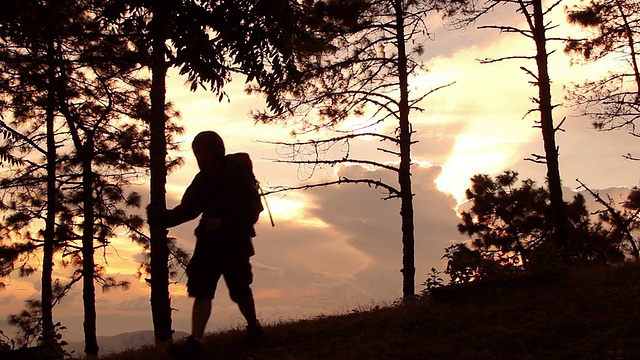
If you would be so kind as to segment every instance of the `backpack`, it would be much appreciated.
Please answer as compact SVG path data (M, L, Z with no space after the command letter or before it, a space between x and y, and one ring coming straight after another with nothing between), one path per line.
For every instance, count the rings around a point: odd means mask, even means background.
M248 154L240 152L225 155L225 171L228 177L230 187L234 194L237 201L235 205L235 212L244 218L251 221L251 226L258 221L260 214L264 209L261 199L261 193L259 184L253 172L252 162Z

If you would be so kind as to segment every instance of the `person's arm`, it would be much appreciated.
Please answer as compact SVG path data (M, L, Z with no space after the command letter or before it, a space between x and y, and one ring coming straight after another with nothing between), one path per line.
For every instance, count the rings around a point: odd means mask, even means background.
M179 205L172 209L168 209L164 217L166 227L168 228L176 226L196 218L204 211L204 201L201 189L202 184L201 174L198 174L186 190Z

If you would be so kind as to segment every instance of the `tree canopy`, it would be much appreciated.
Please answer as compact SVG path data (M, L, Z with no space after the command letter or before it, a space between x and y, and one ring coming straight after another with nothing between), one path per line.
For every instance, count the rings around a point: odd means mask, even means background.
M552 271L556 263L560 261L551 249L553 236L553 226L550 220L548 191L529 179L518 182L518 173L508 170L492 178L484 174L475 175L472 179L472 186L466 191L466 197L471 203L470 208L461 213L461 222L458 226L458 230L472 238L472 242L453 245L444 256L448 259L447 272L454 281L467 281L521 271ZM601 219L594 218L587 209L585 199L581 194L576 194L571 202L567 202L568 225L569 233L567 244L569 261L574 264L599 263L618 263L624 260L627 254L623 248L624 237L610 230Z

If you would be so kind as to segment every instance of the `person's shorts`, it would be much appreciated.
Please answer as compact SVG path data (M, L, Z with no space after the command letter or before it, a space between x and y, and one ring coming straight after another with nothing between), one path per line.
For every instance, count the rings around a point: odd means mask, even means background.
M248 258L242 258L240 259L228 259L215 261L211 260L198 261L198 259L194 259L187 265L187 289L189 297L214 297L220 277L224 277L225 282L234 301L239 300L244 296L252 296L250 286L253 281L253 277L251 265Z

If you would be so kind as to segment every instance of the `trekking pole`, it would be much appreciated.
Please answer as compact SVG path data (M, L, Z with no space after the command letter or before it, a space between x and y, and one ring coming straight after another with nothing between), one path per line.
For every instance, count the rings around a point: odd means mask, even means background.
M260 185L258 183L258 189L259 187L260 194L263 198L265 203L265 206L267 210L270 220L272 227L275 227L275 224L273 218L272 213L269 206L266 196L263 191Z

